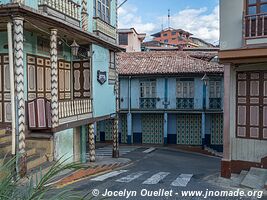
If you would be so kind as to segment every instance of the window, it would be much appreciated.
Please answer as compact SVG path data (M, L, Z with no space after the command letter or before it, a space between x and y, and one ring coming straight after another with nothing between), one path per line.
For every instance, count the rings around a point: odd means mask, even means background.
M210 81L209 84L210 84L209 91L210 98L221 98L221 81Z
M164 33L163 35L164 37L168 36L168 33Z
M194 107L194 79L178 79L177 81L176 94L177 98L176 103L176 108L179 109L193 109Z
M254 15L260 13L266 13L267 11L267 0L247 0L247 15Z
M115 69L115 52L114 51L110 51L110 68Z
M128 34L126 33L120 33L119 36L119 45L128 45Z
M154 79L150 80L145 80L140 82L140 109L156 109L157 100L156 97L156 80L152 80Z
M172 31L172 35L176 35L176 31Z
M143 98L156 98L156 80L144 80L146 81L141 81L140 84L140 97Z
M168 39L167 39L163 41L165 42L163 43L168 43Z
M187 79L183 80L177 80L177 91L176 89L177 98L194 98L194 80L189 80L191 79L186 80Z
M172 38L172 40L176 40L176 38Z
M108 23L110 23L110 0L94 0L94 16L97 17L101 18L104 21Z
M247 16L245 17L246 27L245 27L246 32L245 36L248 37L259 37L266 36L267 34L267 22L266 24L267 16L267 0L247 0L246 7L246 12Z
M212 81L209 81L209 108L212 109L221 109L222 107L222 101L221 97L222 85L221 81L217 80L218 81L214 80L210 80Z

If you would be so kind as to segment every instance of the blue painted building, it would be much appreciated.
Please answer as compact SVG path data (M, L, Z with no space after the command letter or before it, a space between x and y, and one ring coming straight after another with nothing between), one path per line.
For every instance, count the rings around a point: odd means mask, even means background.
M63 156L70 157L70 160L80 160L85 161L86 147L88 140L88 129L93 129L90 133L94 133L94 127L95 122L110 118L116 111L115 91L116 73L115 53L122 50L117 44L117 0L95 1L82 0L80 4L72 0L51 0L47 1L25 0L2 0L0 4L1 21L0 32L0 128L6 130L16 127L20 139L18 144L8 142L3 145L10 147L6 152L0 150L0 154L10 152L14 145L19 146L18 152L25 154L28 148L34 148L41 147L45 149L44 154L51 160L56 160ZM12 70L14 71L16 85L12 85L10 81ZM12 137L5 133L3 137ZM12 124L12 120L17 122Z
M118 58L118 67L120 87L120 142L131 144L171 144L191 146L199 146L206 145L222 151L223 134L223 67L212 60L210 56L204 52L162 52L119 53ZM100 141L104 141L108 126L101 125L98 131Z

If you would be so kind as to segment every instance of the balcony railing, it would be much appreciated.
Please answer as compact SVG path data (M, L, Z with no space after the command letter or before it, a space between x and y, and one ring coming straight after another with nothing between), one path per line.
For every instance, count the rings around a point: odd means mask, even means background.
M49 14L68 21L69 23L69 20L73 19L77 21L80 21L80 17L79 12L80 5L72 0L39 0L38 5L40 10L41 10L48 13ZM68 18L66 20L66 17L70 17Z
M94 20L94 30L95 32L99 32L115 40L116 40L117 37L116 28L112 26L108 23L99 18L100 17L95 17Z
M209 109L222 109L222 99L220 98L210 98L209 101Z
M75 100L70 100L60 101L59 104L59 117L60 123L63 123L68 121L68 120L72 121L79 120L87 118L89 118L88 114L91 114L92 112L92 108L91 99L79 99Z
M246 39L255 38L260 38L267 37L267 13L261 13L263 14L250 15L246 15L244 18L244 31L245 31L244 35Z
M194 98L177 98L176 101L176 108L179 109L194 109Z
M157 98L140 98L140 109L156 109Z

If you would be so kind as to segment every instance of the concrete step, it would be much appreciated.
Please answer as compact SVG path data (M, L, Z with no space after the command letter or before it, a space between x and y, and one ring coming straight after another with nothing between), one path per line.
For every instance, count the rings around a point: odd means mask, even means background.
M241 183L240 185L243 186L254 189L263 189L265 185L265 183L267 179L267 169L258 168L254 168L252 167L247 174L244 179Z
M4 143L11 142L12 138L11 139L11 135L7 134L3 134L5 135L0 135L0 145Z
M248 172L249 171L242 170L240 174L232 174L231 178L232 180L231 186L234 187L240 187L241 182L243 181Z
M11 142L5 142L7 143L2 143L0 149L0 155L4 155L10 153L12 149L11 144Z
M3 135L5 135L7 131L2 129L0 131L0 136Z
M33 155L27 159L27 170L30 170L45 163L46 161L47 163L47 157L45 155L41 156L37 154L35 154Z

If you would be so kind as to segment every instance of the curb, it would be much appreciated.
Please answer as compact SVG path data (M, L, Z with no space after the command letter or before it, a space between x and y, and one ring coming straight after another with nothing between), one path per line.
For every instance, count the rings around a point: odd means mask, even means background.
M62 188L66 186L84 179L89 177L92 176L110 171L111 171L118 168L124 167L132 163L130 162L126 162L128 163L121 163L107 164L92 167L85 169L81 169L72 173L72 174L59 180L53 184L56 188Z

